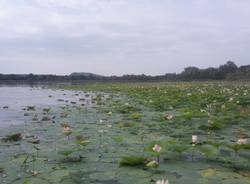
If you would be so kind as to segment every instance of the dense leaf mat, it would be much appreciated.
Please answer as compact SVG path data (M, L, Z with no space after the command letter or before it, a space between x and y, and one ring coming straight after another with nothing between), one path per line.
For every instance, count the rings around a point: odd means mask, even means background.
M0 145L0 183L19 184L44 184L49 183L72 184L76 183L117 184L141 184L154 183L159 179L168 179L171 184L245 184L250 183L250 148L249 144L250 128L250 87L247 83L243 84L223 83L188 83L166 84L146 83L144 84L101 84L85 86L71 86L66 88L75 91L75 100L67 102L63 99L59 99L62 105L48 107L44 109L34 108L26 108L25 115L30 119L21 126L16 126L0 131L2 138ZM22 139L5 139L21 132ZM158 153L151 149L157 144L163 149ZM192 135L197 135L198 141L192 144ZM238 144L238 140L246 140L245 144ZM67 126L71 128L68 133L63 129ZM153 161L157 161L158 165L148 164Z

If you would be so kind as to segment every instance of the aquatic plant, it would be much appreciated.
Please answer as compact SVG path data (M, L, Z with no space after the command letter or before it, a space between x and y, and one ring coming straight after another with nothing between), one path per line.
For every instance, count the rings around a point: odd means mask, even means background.
M211 145L207 144L208 145L202 145L197 148L203 153L201 154L204 154L207 158L210 157L218 156L219 152L217 148Z
M198 136L196 135L192 135L192 144L197 144L198 142Z
M159 144L155 144L153 148L151 149L155 152L160 153L160 152L162 149L162 148Z
M169 184L169 181L167 180L161 179L163 180L158 180L157 179L156 184Z
M67 112L63 112L61 113L60 114L60 118L65 118L69 115L68 114Z
M90 141L86 139L81 135L77 136L75 138L76 142L75 140L76 144L83 146L86 146L87 145L91 142Z
M69 137L72 132L72 128L66 123L65 123L61 125L63 129L62 132L67 138L69 141Z
M110 111L106 114L110 116L114 113L111 111Z
M28 111L35 111L35 109L36 111L35 106L27 106L26 109Z
M209 123L209 129L212 130L219 130L223 128L224 126L224 119L223 118L213 117L212 119L208 121Z
M35 114L32 119L33 122L34 120L34 122L38 121L38 116L39 115Z
M137 108L135 104L125 103L126 104L119 103L115 105L115 109L119 112L124 114L131 113L135 111L137 111L140 109L138 108Z
M2 139L5 141L11 141L16 142L22 140L22 136L21 133L17 133L9 135L8 135Z
M44 108L43 111L44 112L47 114L49 114L49 113L51 110L51 108Z
M167 148L168 150L178 154L179 156L180 157L182 156L180 155L190 149L190 145L187 144L179 141L169 141L167 144Z
M249 150L250 150L250 144L246 144L248 143L244 141L243 142L239 141L238 143L238 140L236 144L229 144L226 146L233 150L235 154L234 153L235 157L239 157L238 156L239 151L244 149Z
M143 114L138 112L134 112L136 113L132 113L130 116L130 118L136 120L140 120L143 116Z
M164 118L166 120L171 120L175 117L171 114L166 114Z
M98 90L108 90L110 94L106 103L96 106L96 97L99 93L89 93L91 97L86 99L86 107L81 110L78 106L66 105L61 109L57 107L52 112L58 122L71 122L66 124L72 129L71 138L66 145L62 137L68 137L63 132L63 127L58 128L58 124L36 123L30 124L30 120L37 114L37 117L48 116L53 120L51 112L42 116L43 112L29 113L26 130L28 135L38 135L41 140L40 145L33 143L33 138L25 136L26 141L11 144L3 142L0 146L4 148L1 154L1 166L8 175L5 179L9 184L19 174L20 166L26 158L23 150L36 155L35 146L41 149L34 164L36 168L32 169L32 157L30 153L27 161L29 172L19 175L21 184L27 178L33 183L133 183L155 183L159 179L167 177L173 178L172 183L243 183L249 182L248 173L250 166L248 162L250 145L248 145L250 112L249 105L242 105L237 102L240 96L244 96L246 88L248 97L250 89L249 85L238 85L213 84L202 82L204 83L152 84L107 84L98 86ZM134 113L144 114L140 119L133 119L129 116ZM38 171L42 175L37 177L32 176L31 170ZM193 150L193 162L189 162ZM64 113L68 116L60 117L60 113ZM88 88L78 86L79 90ZM92 96L94 104L89 103ZM80 96L70 100L78 100ZM172 118L164 117L171 114ZM7 161L14 163L9 166ZM81 158L86 158L83 163ZM101 95L103 102L105 97ZM20 131L24 131L22 126ZM15 165L18 169L11 165Z
M38 137L34 136L29 139L28 140L29 143L35 144L39 144L40 143L40 139Z
M58 151L58 153L67 157L71 155L73 153L77 151L74 149L66 149Z
M118 127L121 128L127 128L136 126L138 124L135 122L120 122L119 124L118 122Z
M147 163L147 159L143 157L135 156L125 156L127 157L122 157L119 163L120 166L142 166L146 164Z
M150 168L155 168L159 167L159 163L157 161L153 160L149 162L145 165Z
M155 144L152 148L152 149L156 154L157 158L157 162L160 163L160 153L162 149L162 148L159 144Z
M33 153L32 158L32 170L29 172L34 176L38 175L38 171L35 170L35 163L37 159L37 158Z
M246 145L247 143L247 139L245 138L240 138L237 140L237 144L240 145Z
M41 120L42 121L51 121L51 118L48 116L43 116Z
M195 146L197 145L198 141L198 136L196 135L192 135L192 147L193 145L192 152L192 162L194 160L195 150Z

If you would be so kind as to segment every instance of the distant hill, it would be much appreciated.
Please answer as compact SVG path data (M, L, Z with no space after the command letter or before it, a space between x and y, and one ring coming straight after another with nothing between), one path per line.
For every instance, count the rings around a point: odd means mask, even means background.
M98 78L103 77L103 76L96 74L84 72L76 72L72 73L68 76L73 77L87 77L90 78L88 77Z

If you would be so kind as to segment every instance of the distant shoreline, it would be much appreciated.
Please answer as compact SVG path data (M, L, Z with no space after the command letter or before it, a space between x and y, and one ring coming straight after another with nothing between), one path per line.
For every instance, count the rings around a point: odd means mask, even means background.
M250 79L250 65L240 66L238 67L233 61L228 61L226 64L222 65L217 68L210 67L205 69L201 69L196 67L190 66L192 67L187 67L180 73L167 73L163 75L158 75L154 76L142 74L140 75L136 75L110 76L104 76L92 73L88 73L84 72L77 73L75 72L69 75L50 75L22 74L0 74L0 82L16 82L21 83L25 82L38 83L62 83L60 82L67 83L75 83L98 82L160 82L197 81L249 81Z

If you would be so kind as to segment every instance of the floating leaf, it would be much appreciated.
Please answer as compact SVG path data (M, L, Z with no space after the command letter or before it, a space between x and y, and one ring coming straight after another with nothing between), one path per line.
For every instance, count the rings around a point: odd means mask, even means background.
M119 163L121 167L122 166L136 166L145 165L145 163L147 160L147 159L143 157L133 156L128 156L126 157L122 157L122 158Z
M200 147L199 145L199 150L208 157L215 156L217 156L219 153L218 149L215 147L211 145L201 145Z

